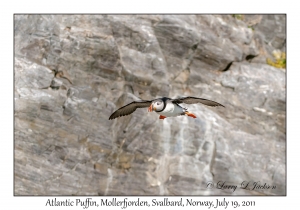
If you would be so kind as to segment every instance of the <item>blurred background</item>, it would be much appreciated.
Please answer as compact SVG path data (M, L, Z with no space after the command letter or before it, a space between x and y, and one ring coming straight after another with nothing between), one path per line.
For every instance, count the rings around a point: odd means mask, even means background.
M14 195L286 195L286 15L253 15L229 14L225 15L14 15L14 22L14 76L15 80L14 87ZM223 104L226 108L220 107L212 108L200 104L183 106L196 115L196 119L183 116L159 120L156 113L148 113L146 109L139 109L131 115L112 120L107 120L115 110L135 100L149 100L163 96L172 98L191 96L209 99ZM254 182L269 185L270 189L240 189L243 182L253 186ZM239 187L235 190L222 188L221 184ZM214 183L213 187L207 187L207 183Z

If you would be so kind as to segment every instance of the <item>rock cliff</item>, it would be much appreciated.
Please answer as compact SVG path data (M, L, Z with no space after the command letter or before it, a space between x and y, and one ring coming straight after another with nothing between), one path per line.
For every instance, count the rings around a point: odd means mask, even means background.
M15 118L14 189L15 195L286 195L286 70L267 64L266 59L270 58L275 62L274 52L285 52L285 15L14 15L15 48L14 91ZM158 98L162 96L173 98L184 96L200 97L217 101L226 107L213 108L198 104L184 106L197 115L196 119L185 117L169 118L160 121L156 113L148 113L146 109L139 109L131 115L114 120L107 120L112 112L133 100ZM276 186L276 189L240 189L242 181ZM235 184L238 189L218 189ZM208 183L214 183L214 187L208 187Z

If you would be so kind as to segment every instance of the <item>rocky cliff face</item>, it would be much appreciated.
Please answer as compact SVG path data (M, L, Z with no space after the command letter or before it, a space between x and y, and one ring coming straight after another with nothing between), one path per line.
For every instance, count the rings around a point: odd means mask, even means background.
M272 58L273 50L285 51L285 15L277 15L235 15L15 15L15 87L14 91L15 109L15 150L14 157L15 195L286 195L286 90L285 69L276 68L266 63L266 58ZM159 120L156 113L148 113L146 109L139 109L131 115L114 120L107 120L112 112L133 100L158 98L162 96L174 98L182 96L194 96L213 100L223 104L226 108L211 108L199 104L185 106L198 118L179 117ZM239 188L243 181L276 186L276 189L261 189L247 190ZM238 189L217 189L217 182L227 185L237 185ZM208 182L213 182L215 187L207 187Z

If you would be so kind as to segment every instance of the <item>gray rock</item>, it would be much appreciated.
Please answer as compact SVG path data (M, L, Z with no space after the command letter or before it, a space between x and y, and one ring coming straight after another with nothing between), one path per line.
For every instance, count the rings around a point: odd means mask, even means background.
M285 50L285 15L246 15L243 21L228 15L15 15L15 171L15 195L286 195L286 72L266 64L265 59L273 49ZM113 120L107 120L114 110L134 100L155 98L163 96L172 97L189 96L200 97L217 101L226 107L213 108L198 104L185 106L198 117L194 119L183 116L159 120L156 113L147 113L147 109L138 109L131 115ZM258 181L277 188L248 190L239 188L244 181L251 184ZM237 190L217 189L218 184L225 182L229 185L238 185ZM213 182L215 187L207 189L207 182Z

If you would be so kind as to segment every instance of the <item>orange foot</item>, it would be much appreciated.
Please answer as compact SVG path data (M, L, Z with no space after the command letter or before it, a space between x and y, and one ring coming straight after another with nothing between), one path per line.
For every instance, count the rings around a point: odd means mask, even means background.
M196 118L196 117L193 113L187 112L185 112L186 115L190 117Z
M166 118L167 117L161 115L160 114L159 119L163 119L162 120Z

